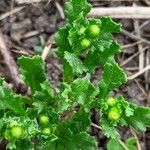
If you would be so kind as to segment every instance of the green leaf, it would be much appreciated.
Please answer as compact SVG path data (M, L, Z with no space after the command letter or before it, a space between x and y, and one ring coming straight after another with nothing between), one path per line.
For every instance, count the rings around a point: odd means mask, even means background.
M43 49L41 46L35 46L33 47L34 51L35 51L39 53L42 53Z
M86 28L89 24L89 21L82 16L84 15L80 15L73 23L73 25L71 29L70 28L69 33L68 40L69 42L72 47L73 51L75 54L79 54L85 50L85 49L81 44L82 39L84 39L86 35L86 33L82 33L83 31L82 32L83 27L85 31L84 32L86 32Z
M69 100L67 101L77 102L82 105L86 108L86 105L88 108L91 103L92 105L93 99L98 93L97 89L91 84L93 83L89 83L91 82L85 78L82 79L78 78L80 79L76 79L63 93L64 98L67 99Z
M62 138L62 139L58 141L56 150L86 150L84 149L89 150L96 150L98 149L95 139L85 132L81 132L81 133L70 135L72 136L68 136L68 138Z
M15 143L16 147L16 149L14 150L34 150L34 145L32 141L30 140L32 139L23 139L25 140L18 141Z
M45 65L41 57L40 56L28 57L23 56L21 57L20 57L18 61L19 63L21 72L23 76L24 81L26 82L29 87L30 85L31 90L33 94L37 91L41 91L41 86L40 84L44 82L46 80L45 71Z
M119 139L110 139L107 144L107 150L125 150L125 149L121 143L120 144ZM129 150L137 150L136 145L136 139L132 137L128 139L127 139L125 143L123 143L125 147Z
M100 65L102 66L106 64L106 62L108 62L112 57L120 52L120 45L119 47L118 43L110 41L102 40L100 40L95 43L100 43L98 44L97 45L97 49L96 47L92 48L95 50L88 52L90 53L86 56L88 57L86 58L84 63L87 68L91 71L95 70L94 69Z
M67 63L67 60L64 59L63 62L63 81L66 83L71 83L72 82L74 78L74 74L73 69L70 65L68 61Z
M103 115L100 121L101 126L104 133L107 137L108 138L110 138L115 139L119 137L119 135L115 128L111 123L110 125L110 121L108 121Z
M120 143L119 143L118 139L110 139L107 144L107 150L124 150L124 149Z
M124 70L120 68L117 63L107 63L104 65L104 69L101 80L99 84L100 94L101 97L103 98L112 90L118 87L127 81L127 79L126 74L122 71Z
M72 83L71 88L71 93L70 93L73 98L79 102L77 103L83 104L81 105L88 103L88 100L92 98L96 95L95 90L96 92L96 88L92 85L92 83L86 79L77 79Z
M78 134L76 133L87 131L88 127L89 128L91 124L90 115L90 113L88 113L82 110L81 110L77 112L76 112L72 118L69 122L70 123L66 123L68 124L68 128L74 133L72 134Z
M41 88L41 91L36 91L33 96L34 97L36 101L46 102L50 104L51 103L53 102L54 96L54 89L53 91L52 87L48 81L47 80L45 81L44 82L40 84Z
M87 71L87 68L83 65L81 60L79 59L78 58L75 54L70 53L66 51L65 52L64 59L68 62L70 66L71 66L74 73L75 74L82 74L82 73Z
M55 43L56 43L58 47L56 52L59 57L63 58L64 56L64 52L67 51L68 51L68 52L72 50L72 48L69 43L68 39L69 33L68 33L70 29L70 27L71 26L67 25L65 27L58 29L60 30L56 33L55 38Z
M101 19L100 19L102 23L101 27L102 25L102 30L101 28L102 32L106 33L104 32L110 32L111 33L116 32L120 32L121 30L121 26L123 26L119 23L114 22L110 17L104 16L105 17L101 17Z
M126 117L124 118L128 125L132 126L134 128L139 131L146 131L146 127L150 125L150 109L149 107L139 106L135 104L130 104L130 106L134 111L133 110L133 115L128 117Z
M131 137L125 141L127 142L125 143L129 150L137 150L137 146L135 145L137 145L137 141L136 138L132 137Z
M43 112L44 112L44 111L46 107L46 103L45 103L41 101L37 102L35 102L32 104L34 107L34 108L37 112L37 114L39 114Z
M66 2L65 8L65 12L69 22L72 23L75 19L76 21L76 19L81 13L85 16L91 9L91 5L86 1L88 0L71 0L68 2Z
M82 132L78 134L73 136L72 141L73 139L72 143L74 143L69 145L71 146L70 149L80 150L78 149L82 150L86 150L84 149L89 150L94 150L98 149L97 146L96 139L95 141L94 137L91 136L85 132Z
M3 84L1 85L0 86L0 109L8 109L14 112L15 113L19 114L21 115L25 113L25 108L23 103L22 98L21 96L17 95L14 93L13 92L9 87Z

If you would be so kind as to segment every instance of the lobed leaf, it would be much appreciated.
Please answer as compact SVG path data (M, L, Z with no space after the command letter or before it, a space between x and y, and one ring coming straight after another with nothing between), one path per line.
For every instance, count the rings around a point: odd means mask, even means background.
M45 69L44 67L45 65L41 57L40 56L28 57L23 56L18 59L18 64L19 62L21 72L23 76L23 78L27 85L30 87L33 94L37 91L40 91L41 90L41 86L40 84L44 82L46 80Z
M101 16L102 27L102 31L105 33L110 32L108 33L120 32L121 30L121 26L123 26L119 23L114 22L109 16L103 16L102 18Z
M25 107L22 100L23 98L20 96L14 93L13 92L10 88L3 83L0 86L0 109L2 109L4 110L8 109L12 111L17 114L21 114L19 115L25 114Z
M124 70L120 68L117 63L107 63L104 65L104 69L101 80L99 84L100 94L100 96L104 98L110 91L118 87L127 81L127 79L126 74L122 71Z
M75 54L67 52L68 51L65 51L64 58L69 64L71 66L74 73L75 74L82 74L82 73L87 71L87 69L83 64L81 60L79 59L78 58Z
M139 131L146 131L146 127L150 125L150 109L149 107L139 106L135 104L130 103L130 107L134 110L133 113L133 115L128 117L126 117L124 118L128 125L132 126L134 128Z
M72 23L80 14L83 14L85 16L91 9L91 5L86 1L88 0L71 0L68 2L66 2L65 9L66 16L68 19L68 21Z

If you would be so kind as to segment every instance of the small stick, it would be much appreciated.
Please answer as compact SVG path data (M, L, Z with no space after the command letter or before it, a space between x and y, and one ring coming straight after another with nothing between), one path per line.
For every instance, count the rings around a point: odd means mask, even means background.
M15 1L19 4L30 3L37 3L45 1L48 1L46 0L17 0Z
M55 2L55 4L63 20L64 18L65 20L65 17L63 9L58 2Z
M124 45L121 47L122 49L129 48L135 46L143 41L140 41L142 40L129 44Z
M114 8L110 7L111 8L95 7L97 8L93 8L89 14L88 16L91 17L109 16L111 16L113 18L121 18L136 19L150 19L150 7L112 7Z
M102 129L99 125L92 123L91 122L91 126L92 126L100 130L102 130Z
M49 51L51 48L53 43L53 39L54 35L52 35L46 45L42 53L42 59L45 61L48 55Z
M142 38L141 39L138 37L125 30L123 30L123 28L121 33L127 36L136 41L141 40L142 42L147 44L150 45L150 41L147 40Z
M1 15L0 18L0 20L2 20L12 15L13 14L14 14L20 11L26 7L24 6L20 7L15 8L9 12L6 13Z
M38 30L35 30L31 31L25 34L20 38L22 39L26 39L31 37L36 36L43 32L43 30L37 31Z
M120 139L119 142L125 150L129 150L129 149Z
M133 80L134 79L145 72L149 70L150 70L150 65L147 66L140 71L133 75L128 77L128 80Z
M11 75L11 77L16 85L20 85L18 84L22 83L22 81L19 75L19 74L16 63L15 62L12 56L11 55L11 54L7 46L6 47L6 43L5 43L3 34L2 34L0 30L0 49L1 53L3 56L5 62L8 68Z
M124 66L125 65L129 62L135 57L142 52L143 52L148 49L148 46L146 46L146 47L141 50L143 51L139 51L131 56L123 62L120 66Z
M144 67L144 53L143 50L142 52L143 48L141 44L140 42L138 45L138 49L140 53L139 56L139 70L142 70ZM141 37L139 27L139 21L138 20L134 20L134 24L135 32L136 33L138 38L141 39ZM135 6L136 8L136 5Z
M131 132L135 138L137 142L136 141L137 145L137 149L139 150L142 150L140 145L139 140L137 136L135 131L133 130L135 129L130 128L131 130Z

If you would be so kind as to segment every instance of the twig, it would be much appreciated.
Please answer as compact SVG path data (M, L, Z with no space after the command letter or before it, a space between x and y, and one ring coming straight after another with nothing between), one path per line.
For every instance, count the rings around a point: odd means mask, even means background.
M19 73L17 69L17 66L12 56L11 55L10 50L9 52L7 45L6 47L6 43L5 43L3 34L2 34L0 30L0 49L1 53L3 56L5 62L8 68L11 75L11 77L16 85L20 85L18 84L22 83L22 81L19 75Z
M129 150L129 149L120 139L119 142L125 150Z
M22 39L26 39L31 37L36 36L43 32L43 30L38 31L36 30L32 31L31 31L25 34L20 38Z
M131 131L131 132L135 138L136 139L137 147L138 150L142 150L140 145L139 140L137 136L135 131L130 127Z
M52 35L47 43L47 44L44 49L42 53L42 59L45 61L48 55L49 51L51 48L53 43L53 39L54 35Z
M6 13L1 15L0 18L0 20L5 19L7 17L11 16L11 15L16 13L20 11L26 7L24 6L20 7L15 8L9 12Z
M134 79L136 80L134 80L137 85L141 91L144 95L146 98L148 95L141 84L140 84L138 80Z
M141 50L143 51L139 51L131 56L122 63L121 66L123 66L127 64L129 62L135 57L142 52L143 52L148 49L148 46L146 46L146 47Z
M122 34L126 35L127 36L136 41L141 40L142 42L150 45L150 41L147 40L142 38L141 39L138 37L125 30L122 30Z
M137 67L126 67L125 70L130 71L136 71L140 69Z
M48 1L46 0L17 0L15 1L19 4L30 3L37 3L45 1Z
M62 8L58 2L55 2L55 4L63 20L64 18L65 20L65 17L64 12Z
M140 53L139 56L139 70L142 70L144 67L144 52L142 51L143 49L142 45L140 44L142 43L138 43L138 49ZM138 38L141 39L139 27L139 21L138 20L134 20L134 25L135 33L136 33ZM134 3L135 7L136 7L136 6Z
M91 122L91 126L92 126L100 130L102 130L102 129L99 125L92 123Z
M124 49L129 48L135 46L143 41L140 40L139 41L129 44L124 45L120 48Z
M140 71L133 75L128 77L128 80L131 80L137 77L147 71L150 70L150 65L147 66Z
M148 92L149 89L149 83L147 81L149 80L150 76L150 72L149 71L145 73L145 77L146 81L145 87ZM146 56L146 62L145 60L146 64L146 65L150 65L150 48L149 46L149 51L147 51ZM148 99L150 100L149 96Z
M113 7L107 8L99 7L95 7L97 8L93 8L89 14L89 17L94 17L107 16L111 16L113 18L123 18L134 19L132 18L137 19L150 19L150 7Z

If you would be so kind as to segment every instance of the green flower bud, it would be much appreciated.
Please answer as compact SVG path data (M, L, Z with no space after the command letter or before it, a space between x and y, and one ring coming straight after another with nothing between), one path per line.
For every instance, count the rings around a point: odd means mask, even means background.
M94 37L95 37L99 36L100 32L100 28L96 25L90 25L89 30L88 28L89 34L89 36Z
M15 126L14 126L10 129L10 133L13 138L17 139L21 139L25 136L25 132L22 126L17 125Z
M108 117L109 119L114 121L118 120L121 116L122 114L122 110L119 108L115 106L111 108L110 109L108 113Z
M88 48L91 44L90 40L89 40L85 38L80 42L82 43L80 43L83 48Z
M49 124L49 117L45 115L41 115L43 116L40 116L39 121L40 124L44 126L50 125Z
M48 126L46 129L45 127L42 131L42 134L46 135L50 135L51 131L51 130Z
M106 100L106 104L109 106L114 106L116 104L116 100L112 97L111 97Z

